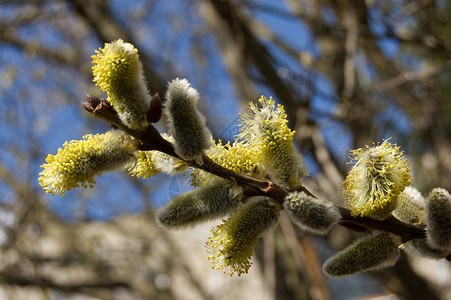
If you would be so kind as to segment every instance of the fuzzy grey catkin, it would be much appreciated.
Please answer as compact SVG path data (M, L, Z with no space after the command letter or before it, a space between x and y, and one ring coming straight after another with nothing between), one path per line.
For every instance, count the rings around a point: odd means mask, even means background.
M291 220L302 229L317 234L323 235L327 233L332 225L340 220L341 216L338 210L334 204L330 202L312 197L303 192L292 192L285 197L284 206Z
M432 248L424 239L415 239L407 242L402 245L401 247L405 252L416 255L433 259L442 259L446 257L450 252L450 251Z
M211 133L207 127L205 118L198 110L196 106L199 96L198 92L192 87L186 79L182 79L176 78L169 83L164 106L164 112L167 118L168 122L169 133L173 136L175 141L174 145L175 151L180 157L186 160L194 159L201 163L200 157L212 144Z
M415 187L408 186L400 194L397 199L397 205L396 209L392 212L393 216L402 221L411 224L422 225L424 222L425 199L424 198L419 191L414 188Z
M401 242L400 238L391 234L383 232L385 233L379 233L365 237L356 241L351 245L342 250L325 262L323 266L323 272L330 277L341 277L369 270L377 269L394 265L399 257L399 246Z
M173 198L169 204L158 212L156 218L158 224L163 227L170 228L182 228L195 225L201 222L218 218L224 216L228 213L233 211L237 208L242 192L242 188L233 184L229 181L221 178L215 178L210 184L188 192L179 195Z
M168 174L173 175L183 172L187 170L189 166L185 161L175 158L175 157L159 151L154 151L152 156L154 160L156 169ZM175 143L174 138L166 133L162 133L161 136L168 141L173 144Z
M426 199L426 212L427 234L427 241L433 248L444 249L451 249L451 196L444 188L434 188Z

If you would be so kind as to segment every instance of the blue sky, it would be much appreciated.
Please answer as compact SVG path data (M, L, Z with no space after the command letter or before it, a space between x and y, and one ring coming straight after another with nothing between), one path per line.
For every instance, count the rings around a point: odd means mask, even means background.
M39 144L40 157L33 160L31 167L37 191L43 193L37 182L38 173L47 153L55 153L66 140L79 139L85 134L103 132L109 129L102 121L91 119L81 108L79 104L87 92L99 91L90 80L80 75L71 67L61 67L41 59L25 55L16 48L3 45L0 49L0 62L4 65L11 63L18 68L14 83L1 93L0 112L3 121L0 131L2 146L0 159L13 170L18 163L6 145L15 144L25 149L31 145L21 145L16 136L33 135ZM236 92L232 87L232 81L223 65L219 55L207 56L208 64L201 66L192 57L192 37L185 34L184 27L200 33L204 26L194 11L188 11L189 18L179 18L181 4L185 10L191 7L184 1L160 1L154 8L153 15L167 16L168 20L144 19L128 28L135 34L140 50L157 58L155 68L167 71L175 77L186 77L201 93L200 108L211 117L208 121L216 135L223 133L230 135L229 131L236 123L240 105ZM69 219L75 218L81 211L91 218L107 218L120 213L136 212L144 209L146 202L160 205L166 202L179 183L186 187L184 177L170 178L163 175L149 180L130 180L120 173L102 175L94 190L81 190L68 192L66 197L43 195L50 205L63 217ZM332 146L335 155L344 165L352 139L343 124L327 117L335 109L338 99L329 80L320 74L315 74L314 95L311 99L312 112L309 117L318 121L327 144ZM273 16L264 11L254 11L253 17L265 24L279 37L298 51L311 53L315 58L320 57L321 51L308 27L299 20ZM75 49L88 63L93 52L103 45L89 32L81 50L79 45L71 45L64 35L44 21L41 25L18 29L20 36L28 40L39 40L46 45L50 44L57 49ZM300 76L306 71L298 60L286 55L267 41L262 41L276 59L279 70L288 76ZM140 10L147 1L136 0L122 1L114 0L110 6L114 14L123 24L132 13ZM404 132L410 131L409 120L404 117L401 122L393 122L393 119L402 117L402 111L396 107L391 107L388 114L377 115L377 121L386 124L391 124ZM213 37L199 35L198 46L212 54L220 52ZM392 40L382 40L378 43L388 57L395 57L399 51L398 45ZM11 110L17 108L17 98L23 108L14 112L20 122L10 128L7 121ZM156 187L149 196L141 194L134 187L137 183ZM8 202L13 196L6 186L0 183L0 192L4 192L2 202ZM335 17L331 11L324 9L323 14L332 25ZM276 7L283 12L287 8L276 1L268 1L267 5ZM3 6L0 10L0 15L5 16L11 15L14 9ZM272 91L259 84L256 90L271 97ZM306 160L314 176L317 169L308 154ZM380 30L376 16L373 22L374 31ZM173 32L174 22L179 22L179 31ZM393 133L383 131L381 139ZM7 71L0 66L0 74ZM63 92L54 94L55 89ZM22 176L19 168L17 176Z

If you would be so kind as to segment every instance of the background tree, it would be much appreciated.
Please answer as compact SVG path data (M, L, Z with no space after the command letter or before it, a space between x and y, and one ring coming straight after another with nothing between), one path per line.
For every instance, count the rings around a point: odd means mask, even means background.
M425 195L437 185L451 191L451 159L449 82L450 78L450 5L445 1L294 1L221 1L217 0L175 1L38 0L18 1L2 0L0 8L0 117L1 239L0 293L15 299L60 297L114 299L229 299L251 297L261 294L261 299L345 299L390 291L404 299L446 299L451 293L449 264L445 261L433 261L404 256L394 268L352 278L353 286L347 280L326 280L320 272L320 267L331 248L343 248L354 236L338 227L324 241L299 232L284 217L277 228L260 242L256 257L257 265L248 276L230 280L210 270L199 242L209 226L190 232L163 233L154 223L154 209L183 187L183 175L167 180L158 176L150 180L135 180L117 173L102 176L94 190L81 190L68 193L65 199L44 195L38 186L37 177L46 154L53 152L67 139L78 139L87 132L105 132L107 128L104 123L89 117L78 105L86 93L102 96L92 82L90 55L106 42L120 38L132 43L139 49L151 93L165 91L167 81L175 77L187 77L203 96L199 102L216 139L233 140L235 114L262 93L272 96L285 106L297 145L306 158L311 174L306 185L318 196L340 203L340 183L349 169L345 162L348 148L356 148L390 137L404 149L412 164L414 184Z

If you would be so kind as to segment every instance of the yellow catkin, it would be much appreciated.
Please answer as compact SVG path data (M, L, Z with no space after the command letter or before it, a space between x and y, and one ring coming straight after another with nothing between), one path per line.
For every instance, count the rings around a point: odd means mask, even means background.
M135 163L129 170L129 174L135 177L141 177L147 179L161 172L156 166L154 157L155 155L154 151L135 151Z
M257 178L263 178L264 172L261 165L258 161L254 149L245 143L238 141L232 143L228 142L224 145L220 139L218 142L213 141L214 145L206 152L207 156L219 165L228 169ZM192 185L196 187L207 184L210 180L214 178L211 174L201 170L197 169L192 172Z
M211 230L212 235L206 243L207 252L211 255L207 258L211 261L211 267L214 269L223 269L224 273L231 276L236 273L239 276L247 272L251 265L250 259L253 253L253 248L261 234L271 226L276 223L280 211L280 207L273 203L269 198L263 197L256 197L242 208L236 212L228 219L224 220L224 223Z
M59 148L56 155L49 154L46 160L46 164L41 166L44 170L40 173L39 182L46 192L64 196L64 192L80 186L85 187L91 187L95 184L94 177L104 172L123 167L133 162L133 152L136 151L136 144L130 137L117 131L112 131L104 134L90 135L85 135L81 141L76 140L64 143L63 148Z
M96 51L96 55L92 55L93 61L93 65L92 69L94 77L93 81L108 95L108 100L116 110L122 122L129 127L134 129L141 128L147 125L146 118L149 109L151 98L148 92L145 81L143 76L142 65L139 59L138 51L131 43L125 43L120 39L110 43L106 43L104 48Z
M260 158L261 163L273 181L285 184L292 188L298 187L302 178L306 176L308 172L301 155L296 150L292 141L295 132L290 130L288 126L287 116L284 109L280 104L276 106L275 102L271 97L269 100L262 96L259 100L259 106L250 102L250 108L251 112L242 116L241 121L241 131L238 138L248 144L254 149L256 157Z
M398 196L411 182L410 170L408 161L404 157L398 146L392 144L386 139L382 144L375 146L351 150L352 160L355 164L343 183L345 198L347 201L347 207L353 216L368 216L377 219L384 219L389 216L396 206Z

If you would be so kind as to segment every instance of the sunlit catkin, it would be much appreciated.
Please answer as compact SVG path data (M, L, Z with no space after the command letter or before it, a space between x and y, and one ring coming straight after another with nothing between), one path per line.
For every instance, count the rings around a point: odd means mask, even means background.
M228 142L224 145L220 139L218 142L214 143L214 146L209 148L206 152L207 156L216 163L221 166L239 173L245 174L256 178L263 179L265 174L263 166L259 163L254 151L247 144L240 141L236 141L232 143ZM191 173L192 177L192 185L196 187L207 184L213 175L200 169L196 169Z
M63 148L59 148L56 155L49 154L46 160L46 164L40 166L44 169L40 174L39 182L46 192L64 196L64 192L80 186L85 187L95 184L94 177L108 171L124 167L133 162L133 154L136 150L137 146L133 140L128 136L118 131L112 131L104 134L90 135L85 135L81 141L73 141L64 143Z
M204 151L212 145L211 133L207 127L205 118L198 110L196 106L199 98L198 92L192 87L186 79L182 79L176 78L169 83L164 106L164 112L167 117L169 132L174 138L174 144L175 152L182 158L188 160L196 160L201 163L200 158Z
M120 39L113 42L105 44L105 47L92 56L93 60L93 66L92 68L95 82L108 96L108 100L113 106L117 112L122 122L127 126L134 129L143 128L147 123L146 119L151 99L143 75L142 65L139 59L138 51L131 43L125 43Z
M141 177L147 179L161 172L156 166L154 158L155 151L137 151L134 153L135 159L133 166L129 170L129 174L136 177Z
M375 146L351 151L355 164L343 183L345 196L347 203L347 207L353 216L367 216L375 219L382 220L388 217L395 208L397 204L397 197L411 181L410 170L408 162L400 151L398 146L390 144L386 139L382 144Z
M249 200L248 203L221 224L211 230L212 235L206 243L206 247L213 269L223 269L224 273L231 276L236 273L239 276L247 272L251 265L250 260L252 256L254 247L263 232L276 223L279 215L280 207L269 198L259 196Z
M220 139L214 146L210 148L207 152L208 157L212 159L216 163L224 167L232 170L236 172L249 175L255 177L259 178L263 177L262 170L261 172L262 167L258 161L258 158L253 148L246 144L241 141L236 141L232 143L228 142L224 145Z
M427 234L428 242L432 247L440 249L451 249L451 196L444 188L434 188L430 193L426 200L426 212Z
M249 144L254 150L261 163L273 181L280 184L287 185L291 188L299 187L301 179L307 175L308 171L301 155L296 150L293 143L293 136L295 132L290 130L288 126L287 116L282 105L276 105L275 102L271 97L269 100L262 96L259 100L260 105L250 104L250 112L242 116L241 121L241 131L238 138Z

